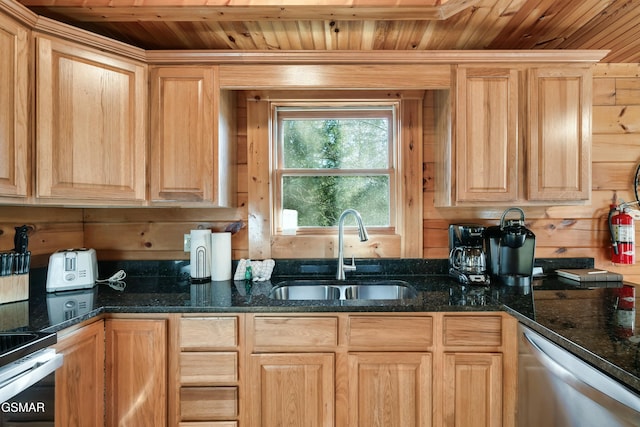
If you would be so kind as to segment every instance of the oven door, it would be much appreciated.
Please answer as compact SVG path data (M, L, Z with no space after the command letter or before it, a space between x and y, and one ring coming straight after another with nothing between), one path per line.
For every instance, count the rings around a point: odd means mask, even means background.
M62 366L63 356L52 349L43 349L15 361L0 368L0 410L0 427L15 426L53 426L55 410L55 370Z

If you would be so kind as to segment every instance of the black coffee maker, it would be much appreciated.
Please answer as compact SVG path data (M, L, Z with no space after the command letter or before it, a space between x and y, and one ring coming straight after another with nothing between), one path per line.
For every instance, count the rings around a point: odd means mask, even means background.
M486 270L486 259L483 247L483 235L485 227L475 224L451 224L449 227L449 275L458 279L459 282L465 284L475 284L484 285L489 284L489 277Z
M503 211L499 226L488 227L485 231L485 248L488 270L493 282L510 286L530 286L532 281L535 251L535 235L525 227L524 210L514 207ZM519 212L519 219L505 220L508 212Z

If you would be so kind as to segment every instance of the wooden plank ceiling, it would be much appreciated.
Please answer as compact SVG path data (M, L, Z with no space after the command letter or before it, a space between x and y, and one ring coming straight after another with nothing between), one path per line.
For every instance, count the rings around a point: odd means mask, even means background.
M602 62L625 63L640 62L640 1L636 0L315 0L17 0L41 16L53 18L145 49L156 50L173 49L274 50L443 50L600 49L611 50Z

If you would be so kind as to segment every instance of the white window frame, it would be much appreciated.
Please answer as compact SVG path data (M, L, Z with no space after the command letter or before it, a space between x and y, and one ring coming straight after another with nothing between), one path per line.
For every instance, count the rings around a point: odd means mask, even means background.
M273 188L272 211L272 235L282 235L282 197L283 177L288 176L327 176L331 175L346 176L361 176L384 175L389 177L389 226L367 226L370 231L382 234L394 234L396 230L397 209L398 149L399 143L398 124L399 101L328 101L318 102L302 101L300 102L271 102L272 144L272 178ZM294 117L323 119L328 118L380 117L385 115L389 121L388 159L386 168L365 169L285 169L284 165L282 145L282 128L280 124L283 119ZM332 227L299 227L296 234L309 235L336 234L336 226Z

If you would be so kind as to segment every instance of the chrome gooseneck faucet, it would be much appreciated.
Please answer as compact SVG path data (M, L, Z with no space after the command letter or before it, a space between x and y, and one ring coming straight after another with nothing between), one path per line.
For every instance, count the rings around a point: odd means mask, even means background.
M351 265L346 265L344 262L344 221L346 216L352 214L356 219L360 241L363 242L368 240L368 235L360 214L359 212L353 209L346 209L339 218L338 227L338 265L336 277L337 280L345 280L345 271L352 271L356 270L355 259L353 256Z

